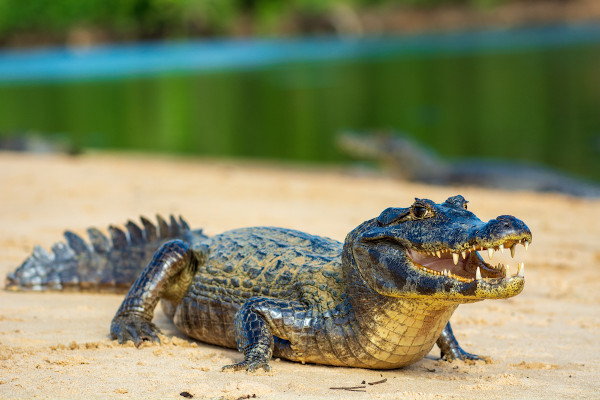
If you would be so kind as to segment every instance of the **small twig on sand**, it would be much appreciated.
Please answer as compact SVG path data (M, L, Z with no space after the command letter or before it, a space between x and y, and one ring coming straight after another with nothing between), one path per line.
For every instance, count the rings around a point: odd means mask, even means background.
M356 386L352 387L330 387L330 389L335 390L343 390L357 392L366 392L366 390L359 390L362 389L366 389L366 386Z

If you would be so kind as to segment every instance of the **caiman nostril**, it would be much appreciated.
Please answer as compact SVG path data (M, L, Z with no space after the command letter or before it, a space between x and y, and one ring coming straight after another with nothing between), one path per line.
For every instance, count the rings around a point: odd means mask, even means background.
M519 226L522 225L521 221L512 216L504 215L503 215L496 218L497 227L508 228L513 228L518 229Z

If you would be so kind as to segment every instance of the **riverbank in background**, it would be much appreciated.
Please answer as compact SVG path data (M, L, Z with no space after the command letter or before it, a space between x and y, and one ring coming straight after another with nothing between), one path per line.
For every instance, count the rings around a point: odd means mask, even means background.
M49 2L42 0L29 0L26 7L13 0L0 0L0 47L18 48L57 45L84 47L105 43L228 37L283 37L321 35L333 35L352 36L452 31L488 28L505 28L541 26L570 23L587 23L600 21L600 2L593 0L472 0L459 2L444 0L415 0L408 2L380 1L376 2L335 0L319 2L310 1L278 2L259 0L240 2L197 2L175 1L168 4L158 0L113 2L109 1L89 2L83 8L78 0L64 0Z

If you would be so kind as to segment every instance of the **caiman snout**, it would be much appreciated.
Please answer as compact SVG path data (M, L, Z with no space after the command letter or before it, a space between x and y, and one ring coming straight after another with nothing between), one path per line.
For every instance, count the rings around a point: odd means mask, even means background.
M531 241L531 232L524 222L510 215L502 215L490 221L475 232L474 236L480 239L484 238L488 241L493 242L503 239L504 240L514 238L524 238L529 241Z

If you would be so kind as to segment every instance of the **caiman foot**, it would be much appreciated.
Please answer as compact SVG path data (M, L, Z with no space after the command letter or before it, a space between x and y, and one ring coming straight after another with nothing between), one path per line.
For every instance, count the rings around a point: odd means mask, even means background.
M244 370L251 373L261 368L270 373L271 368L269 362L272 356L274 347L274 339L265 315L270 315L269 310L286 310L290 309L290 302L258 297L254 297L247 300L238 311L234 318L236 335L237 349L244 353L244 361L222 367L222 371L226 371L231 370L235 371Z
M157 326L150 321L144 319L138 315L133 315L125 315L115 316L111 324L111 338L116 340L121 344L122 344L130 340L134 343L136 347L140 347L144 341L151 341L157 343L161 343L158 334L162 332Z
M451 348L448 352L441 352L441 358L446 361L451 362L455 360L470 361L484 360L487 357L483 356L481 357L477 355L469 353L465 351L459 346L455 348Z
M249 361L245 360L245 361L238 363L227 365L222 367L222 371L236 371L245 370L250 373L254 372L260 368L263 368L266 372L270 372L271 368L268 361L260 360Z
M489 361L489 357L472 354L465 351L461 348L452 331L450 323L448 322L437 341L437 344L441 351L441 358L449 362L456 360L469 361L475 361L480 360Z
M270 372L271 368L269 364L269 360L271 356L272 352L265 354L261 351L260 347L256 347L258 348L253 348L246 352L244 361L222 367L222 371L236 371L245 370L250 373L254 372L260 368L263 368L266 372Z

